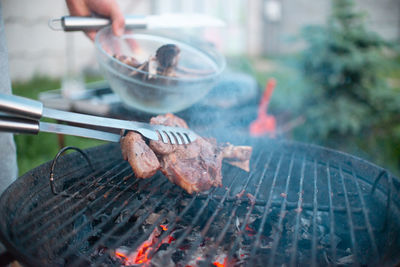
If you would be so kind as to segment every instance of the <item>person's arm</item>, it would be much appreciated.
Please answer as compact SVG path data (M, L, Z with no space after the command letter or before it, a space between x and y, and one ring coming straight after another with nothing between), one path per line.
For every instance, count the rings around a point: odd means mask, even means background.
M112 24L112 29L114 34L118 36L123 35L125 23L123 14L120 9L116 1L117 0L66 0L67 5L71 16L89 16L94 13L100 15L111 18ZM85 32L91 40L94 40L97 31L92 30Z

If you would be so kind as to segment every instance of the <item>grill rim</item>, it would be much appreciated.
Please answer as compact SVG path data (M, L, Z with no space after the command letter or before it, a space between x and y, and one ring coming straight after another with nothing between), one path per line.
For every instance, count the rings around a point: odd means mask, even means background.
M8 230L7 226L14 218L17 211L21 209L21 205L26 199L26 195L35 193L29 189L31 185L48 183L47 177L44 181L38 181L38 179L48 175L50 171L51 160L31 170L16 180L0 197L0 214L5 219L0 222L0 239L4 244L9 252L11 252L16 259L30 266L42 266L43 263L32 258L17 246L12 240L10 234L12 231ZM317 159L317 163L328 164L338 164L344 167L348 167L355 170L356 177L360 177L367 181L372 185L378 177L384 176L383 171L386 175L387 179L393 181L392 185L399 193L400 183L398 178L394 176L387 170L371 162L343 152L315 145L292 141L284 141L270 140L266 139L262 144L264 149L271 148L275 150L290 148L292 153L297 153L294 151L301 151L309 157ZM95 168L104 161L104 157L109 159L111 154L115 156L111 159L122 159L118 144L106 144L84 150L92 161ZM76 170L88 165L85 160L77 161L77 152L62 156L59 160L59 165L72 165ZM400 205L400 195L392 192L391 197L392 204L399 209ZM377 188L387 197L389 191L384 186L379 180ZM260 139L246 141L247 144L253 145L254 141L259 144ZM360 175L360 170L363 174L368 173L368 175ZM101 158L101 160L96 160L96 158ZM319 160L321 157L323 161Z

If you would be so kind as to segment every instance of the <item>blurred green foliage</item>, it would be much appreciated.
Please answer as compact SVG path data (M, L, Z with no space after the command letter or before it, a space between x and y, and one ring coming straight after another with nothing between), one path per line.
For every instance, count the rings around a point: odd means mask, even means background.
M17 147L17 157L19 170L19 174L21 175L33 168L54 158L57 152L61 149L57 134L41 133L37 135L15 135L15 140ZM61 88L61 83L59 79L53 79L45 77L34 77L33 79L27 82L13 82L12 86L13 90L13 94L27 97L33 99L37 99L40 92ZM65 136L65 146L75 146L82 149L98 145L105 142L100 141L70 136ZM93 77L95 78L88 78L87 81L97 80L99 78Z
M364 22L366 14L355 12L354 0L332 0L332 13L325 25L309 26L304 28L300 37L306 44L306 48L299 54L283 55L279 57L258 58L252 59L252 65L259 65L260 60L271 66L263 69L255 68L255 75L262 87L271 76L277 80L277 85L272 97L268 112L276 116L279 127L301 116L306 121L284 134L285 138L321 145L362 157L390 170L400 177L400 56L398 47L368 30Z
M393 169L399 169L400 156L400 87L388 84L389 75L398 75L399 61L395 59L398 51L394 44L384 40L374 33L367 29L364 22L365 14L354 11L354 0L334 0L332 4L332 14L325 25L309 26L304 29L302 35L308 46L301 55L299 63L302 74L307 80L309 88L307 93L307 97L302 104L306 121L304 125L296 130L296 137L303 140L312 141L356 154L366 154L374 161L385 166L389 166Z

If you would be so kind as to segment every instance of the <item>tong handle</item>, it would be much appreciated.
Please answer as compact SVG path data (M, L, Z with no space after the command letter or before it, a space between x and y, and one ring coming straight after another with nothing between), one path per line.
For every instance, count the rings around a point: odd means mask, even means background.
M0 93L0 111L7 113L11 115L19 116L36 120L38 120L42 117L43 111L43 105L41 102L26 98L14 95Z
M72 16L64 16L59 19L53 19L49 21L49 27L55 30L74 31L97 30L103 27L107 26L111 24L111 22L108 18L96 17ZM141 29L146 28L147 22L145 16L136 15L132 16L125 16L125 27L130 28Z
M25 119L17 117L1 116L0 117L0 132L20 133L27 134L36 134L38 133L40 128L39 126L39 122L34 120Z

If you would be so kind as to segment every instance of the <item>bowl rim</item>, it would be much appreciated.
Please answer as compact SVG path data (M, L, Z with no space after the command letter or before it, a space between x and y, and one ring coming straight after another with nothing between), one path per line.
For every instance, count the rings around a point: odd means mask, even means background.
M226 59L217 49L210 47L206 49L217 58L217 61L210 57L209 53L204 53L204 51L186 42L168 37L145 32L136 33L136 35L142 35L151 36L159 38L168 39L175 43L179 46L179 44L190 47L192 49L204 54L216 64L217 70L211 74L199 76L200 77L175 77L167 76L156 74L151 76L156 78L161 79L173 81L178 81L193 82L200 81L206 79L211 79L217 77L225 70L226 66ZM106 26L108 27L104 27L97 32L95 38L95 45L97 49L101 54L106 56L110 60L115 63L129 70L135 71L144 74L148 74L148 72L141 70L124 63L117 59L112 56L104 50L99 40L101 35L111 32L111 26ZM128 36L134 36L135 33L129 33L118 37L113 35L112 38L125 38ZM129 79L134 79L134 78L119 71L118 74L124 76ZM99 62L100 64L104 64L104 62Z

